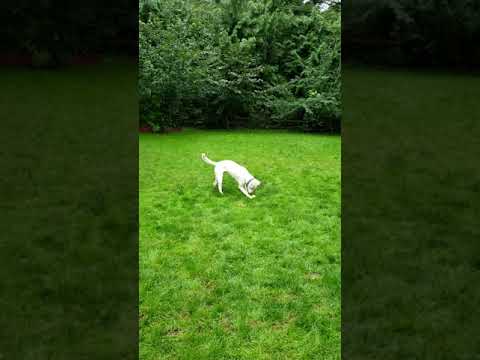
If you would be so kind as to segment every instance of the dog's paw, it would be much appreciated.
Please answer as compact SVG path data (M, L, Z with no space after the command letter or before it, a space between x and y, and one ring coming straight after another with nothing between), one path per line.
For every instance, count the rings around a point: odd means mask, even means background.
M251 199L255 198L257 196L255 195L251 195Z

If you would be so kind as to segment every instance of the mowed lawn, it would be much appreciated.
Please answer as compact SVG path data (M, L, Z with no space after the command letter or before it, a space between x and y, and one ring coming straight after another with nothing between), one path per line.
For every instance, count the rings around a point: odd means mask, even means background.
M342 193L343 203L342 321L344 328L342 352L345 359L362 359L379 358L383 360L406 359L474 359L480 351L478 338L467 335L477 333L479 318L480 289L477 285L480 272L479 213L480 185L479 162L480 104L479 100L480 74L436 71L425 72L403 69L385 69L351 66L342 66L343 106Z
M19 67L1 67L0 117L3 126L0 136L0 166L3 171L0 188L1 227L0 252L2 256L0 295L2 310L0 317L0 357L7 359L70 359L75 357L107 359L135 359L137 354L137 283L138 256L137 229L137 159L138 141L137 65L129 59L116 58L100 64L37 70Z
M340 177L341 145L340 136L317 135L267 131L243 131L239 132L186 130L180 133L162 135L140 134L139 194L140 248L140 356L141 360L160 359L340 359L340 279L341 239ZM201 152L206 152L212 160L232 159L247 167L263 184L254 200L249 200L240 192L231 177L224 177L224 196L213 190L213 168L200 160Z

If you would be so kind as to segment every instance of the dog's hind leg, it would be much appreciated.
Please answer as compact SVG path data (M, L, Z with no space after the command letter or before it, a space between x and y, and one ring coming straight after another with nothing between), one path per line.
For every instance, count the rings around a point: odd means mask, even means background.
M215 182L218 187L218 189L221 194L223 194L222 184L223 180L223 171L219 170L218 172L216 169L215 174Z

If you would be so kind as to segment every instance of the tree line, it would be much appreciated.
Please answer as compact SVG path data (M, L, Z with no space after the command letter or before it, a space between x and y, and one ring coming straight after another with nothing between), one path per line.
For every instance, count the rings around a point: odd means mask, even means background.
M139 93L141 122L149 124L157 130L172 127L188 126L218 128L246 127L267 128L294 128L309 131L338 131L341 117L340 76L341 35L340 4L335 1L272 0L142 0L139 5Z
M478 66L480 62L480 48L478 44L480 33L480 1L474 0L343 0L343 18L342 31L343 55L345 60L394 65L439 66L452 66L465 67Z
M108 0L102 1L86 0L79 2L56 0L46 0L38 1L33 4L27 0L5 0L0 3L0 20L3 25L0 29L2 40L0 44L0 55L10 54L31 56L35 59L38 58L43 65L54 66L62 65L69 56L119 53L135 56L138 52L138 2L133 0Z

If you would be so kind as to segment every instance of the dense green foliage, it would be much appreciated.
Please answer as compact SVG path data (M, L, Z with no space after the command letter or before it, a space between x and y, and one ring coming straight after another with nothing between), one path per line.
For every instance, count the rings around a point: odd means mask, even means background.
M0 46L0 54L11 53L32 55L36 57L47 57L54 61L59 61L62 57L70 55L112 52L130 53L135 54L137 50L138 23L137 18L137 2L132 0L112 0L100 1L88 0L80 2L74 2L54 0L44 0L33 3L27 0L5 0L0 3L0 19L3 25L0 31L3 40Z
M213 1L209 0L167 0L159 2L150 0L140 2L139 46L140 50L139 85L141 120L152 124L157 128L184 126L201 126L223 128L235 126L268 127L292 127L313 130L338 128L340 116L340 11L337 4L324 11L317 5L297 0L266 0L262 1L240 0Z
M142 134L139 139L139 186L140 258L139 321L140 359L145 360L226 360L309 359L340 360L341 221L340 217L341 145L339 136L303 134L269 130L227 131L186 130L180 133L165 135ZM247 166L263 183L255 199L249 200L240 192L231 176L225 176L223 197L212 187L213 168L201 161L200 153L206 149L213 160L232 158Z
M480 3L476 0L430 0L426 1L408 0L344 0L342 32L343 37L344 53L347 59L360 59L364 61L393 64L444 65L478 65L480 61L480 49L477 45L480 34Z

